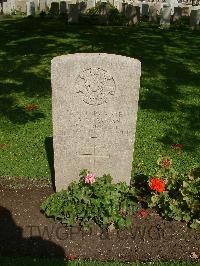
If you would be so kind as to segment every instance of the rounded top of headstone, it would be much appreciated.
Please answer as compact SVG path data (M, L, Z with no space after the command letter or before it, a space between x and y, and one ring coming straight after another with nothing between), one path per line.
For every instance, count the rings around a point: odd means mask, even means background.
M76 54L71 54L58 56L53 58L51 62L54 64L54 63L58 64L61 63L61 64L70 60L77 60L75 61L82 60L87 60L91 61L98 60L102 60L117 61L125 63L135 64L139 66L140 68L141 62L138 60L133 58L120 55L103 53L74 53Z

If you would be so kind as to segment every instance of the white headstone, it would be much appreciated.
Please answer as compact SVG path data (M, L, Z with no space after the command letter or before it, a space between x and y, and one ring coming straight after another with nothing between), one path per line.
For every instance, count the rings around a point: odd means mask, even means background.
M7 2L2 2L2 8L3 14L7 15L11 15L15 10L16 8L15 1L11 0L7 0Z
M54 162L56 188L58 191L67 187L71 181L79 179L80 170L86 168L99 176L110 173L116 182L123 181L129 184L131 176L134 143L136 126L141 70L141 65L139 61L134 59L123 56L108 54L85 54L83 53L56 57L52 60L51 77L52 84L53 126Z
M95 0L88 0L86 4L87 5L86 9L88 10L88 9L96 7L95 6Z
M35 16L35 4L32 0L31 2L27 2L26 4L27 10L27 16Z
M174 7L173 22L176 22L180 20L182 15L182 9L179 5L178 7Z
M149 22L151 22L156 23L157 21L158 12L157 7L153 4L154 5L150 5L149 10Z
M84 1L79 1L79 9L80 13L86 13L87 9L87 3Z
M3 14L6 15L11 15L12 10L11 7L10 2L6 1L8 2L3 2Z
M160 25L162 25L164 27L168 27L170 26L171 14L172 10L171 12L171 6L164 5L162 9L161 8L160 17Z
M200 6L195 6L193 7L192 7L190 15L190 27L193 29L195 29L199 27L200 21Z
M134 25L138 23L140 19L140 7L138 6L133 6L132 4L128 4L126 8L125 15L126 16L128 20L128 24L130 25Z
M186 17L190 16L191 8L190 6L182 6L182 16L188 16Z
M122 2L119 0L115 0L114 3L115 8L117 8L119 12L122 12Z
M39 0L39 7L40 13L42 11L46 11L47 6L46 5L46 1L44 0Z
M174 8L177 7L178 7L178 0L166 0L166 4L167 2L171 7L172 12L171 13L173 16L174 12Z
M68 23L71 24L77 24L79 21L79 5L77 4L69 4L68 7L69 7L68 16Z
M21 1L16 1L16 10L22 12L22 13L26 13L26 0L19 0Z

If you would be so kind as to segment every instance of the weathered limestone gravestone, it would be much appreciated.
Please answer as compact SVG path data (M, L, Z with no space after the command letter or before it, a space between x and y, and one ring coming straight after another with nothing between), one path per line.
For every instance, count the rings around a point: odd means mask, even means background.
M11 15L12 11L12 9L11 2L9 1L5 2L2 2L3 6L2 10L3 14L7 15Z
M27 7L27 16L35 16L35 2L31 1L32 2L28 2L26 3Z
M59 3L57 2L52 2L51 4L50 13L54 16L58 16L59 14Z
M193 7L192 7L190 15L190 25L191 29L194 29L199 28L200 20L200 6L195 6Z
M171 10L172 16L174 13L174 8L177 7L178 7L179 3L178 4L178 0L166 0L165 3L169 4L171 6Z
M79 173L81 169L86 168L100 176L109 172L113 177L115 182L124 181L128 183L130 182L137 115L141 69L141 65L138 60L118 55L100 54L83 54L67 55L56 57L52 60L51 77L52 84L53 126L54 161L56 188L58 191L67 187L71 181L79 179Z
M79 21L79 5L77 4L69 4L69 8L68 19L68 23L71 24L77 24Z
M84 14L85 12L86 14L87 8L87 3L83 1L81 2L79 2L79 9L80 13Z
M147 3L142 3L142 12L141 10L142 16L147 17L149 14L149 4Z
M115 9L116 7L121 14L122 11L122 2L118 0L115 0L114 3Z
M22 13L26 13L26 1L24 0L20 1L17 1L16 6L16 10L22 12Z
M170 26L171 14L171 6L166 6L168 5L162 7L164 8L161 9L160 16L160 25L162 25L164 27L168 27Z
M182 6L182 16L190 16L191 8L190 6Z
M110 7L107 2L101 2L100 5L100 12L99 23L102 24L107 24L109 23L108 19L110 8Z
M39 7L39 0L32 0L35 4L35 11L37 11Z
M128 24L130 25L134 25L138 23L140 18L140 7L138 6L134 6L130 4L128 4L126 8L125 15L126 16L128 20Z
M156 3L155 4L155 9L157 10L157 14L160 15L160 12L163 6L163 3L158 2Z
M158 19L157 20L158 14L157 7L154 5L150 5L149 10L149 22L156 23Z
M65 1L61 1L60 4L60 14L66 14L67 10L67 2Z
M180 7L174 7L173 22L176 22L180 21L182 14L182 8Z
M126 12L126 10L128 3L124 3L123 1L122 6L121 12L124 16Z
M93 0L88 0L86 4L87 5L86 10L90 9L91 8L95 7L95 1Z
M39 0L39 10L42 11L46 11L46 7L47 9L46 5L46 1L44 0Z

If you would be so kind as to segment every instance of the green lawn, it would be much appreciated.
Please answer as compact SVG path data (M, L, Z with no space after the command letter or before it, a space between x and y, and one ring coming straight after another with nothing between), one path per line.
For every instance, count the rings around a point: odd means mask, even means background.
M52 134L51 107L50 60L57 55L80 52L103 52L119 54L136 58L142 62L142 72L139 107L133 169L133 175L141 172L148 175L152 175L159 155L168 155L172 158L177 170L182 173L188 172L190 168L199 166L200 150L200 38L199 31L193 32L186 28L165 30L143 23L136 27L69 26L61 19L35 19L20 18L16 19L0 19L0 109L1 113L0 134L0 176L18 176L36 178L50 178L50 172L52 160L51 154ZM183 151L179 153L169 146L176 143L183 144ZM25 105L32 103L38 105L37 110L29 111L25 109Z
M200 264L200 263L196 262L149 262L145 263L139 262L130 263L116 262L104 262L86 261L82 261L78 260L74 261L64 261L56 259L42 259L22 258L0 258L0 261L1 265L10 266L62 266L199 266Z

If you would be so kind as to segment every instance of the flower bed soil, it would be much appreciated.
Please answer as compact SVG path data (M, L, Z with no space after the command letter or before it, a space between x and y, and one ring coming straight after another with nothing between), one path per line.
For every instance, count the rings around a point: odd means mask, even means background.
M160 260L164 261L171 260L200 260L200 231L196 231L187 227L185 223L172 221L164 221L154 210L148 210L148 216L144 217L138 214L132 217L133 224L130 230L117 231L111 228L109 232L104 232L94 224L92 229L88 233L81 231L78 226L68 229L53 219L45 217L40 211L41 202L54 191L46 181L31 180L16 178L9 178L0 177L0 184L0 256L21 256L44 257L58 257L72 259L114 260L125 261L134 261L139 260L143 261Z

